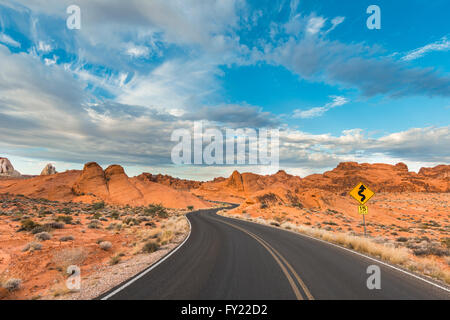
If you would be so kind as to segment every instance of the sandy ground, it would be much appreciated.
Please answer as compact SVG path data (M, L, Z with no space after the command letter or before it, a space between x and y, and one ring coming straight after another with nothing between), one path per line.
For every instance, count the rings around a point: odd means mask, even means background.
M53 295L42 297L42 299L69 300L89 300L97 298L102 294L131 278L137 274L151 266L169 253L179 245L180 245L187 235L187 233L179 236L171 243L166 245L156 252L149 254L139 254L131 257L127 260L112 266L105 264L107 265L100 266L98 270L84 277L82 275L81 288L78 292L71 292L61 296L55 296Z

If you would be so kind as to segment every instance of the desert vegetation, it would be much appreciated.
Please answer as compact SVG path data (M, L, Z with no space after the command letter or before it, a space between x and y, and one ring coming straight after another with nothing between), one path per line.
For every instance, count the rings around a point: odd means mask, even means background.
M184 215L187 210L168 209L157 203L139 207L109 205L101 201L89 204L83 203L49 201L45 199L34 199L19 195L2 194L0 200L0 299L36 299L61 298L74 293L63 286L68 276L67 269L70 265L80 266L82 277L87 277L100 268L106 268L132 261L136 256L156 254L161 250L165 250L177 241L181 241L187 234L189 227Z

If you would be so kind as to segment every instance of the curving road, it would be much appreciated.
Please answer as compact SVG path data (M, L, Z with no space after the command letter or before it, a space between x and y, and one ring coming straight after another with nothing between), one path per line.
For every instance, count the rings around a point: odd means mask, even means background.
M190 236L180 248L164 261L100 297L104 299L218 299L282 300L291 299L450 299L449 291L426 282L413 276L344 249L317 240L280 229L224 217L216 215L218 208L194 212L187 215L192 227ZM369 265L379 265L381 273L381 289L368 290L366 283L369 276L366 272Z

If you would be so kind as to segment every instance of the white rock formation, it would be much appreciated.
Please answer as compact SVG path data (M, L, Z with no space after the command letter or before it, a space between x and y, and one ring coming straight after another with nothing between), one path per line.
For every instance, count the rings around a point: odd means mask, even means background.
M9 176L13 177L20 176L21 174L15 170L9 159L1 157L0 158L0 176Z
M41 175L50 175L55 174L57 173L55 168L52 164L48 163L50 164L47 164L43 170L42 169Z

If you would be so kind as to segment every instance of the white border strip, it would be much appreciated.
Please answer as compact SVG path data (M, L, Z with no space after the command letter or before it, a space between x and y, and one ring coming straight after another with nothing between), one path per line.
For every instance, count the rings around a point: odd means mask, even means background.
M329 245L339 248L368 259L381 264L408 275L434 286L447 292L450 292L450 289L428 280L422 277L415 274L409 272L403 269L384 262L375 258L369 256L347 248L330 242L328 242L322 239L316 238L306 234L273 226L237 218L224 216L221 215L222 217L256 224L268 227L274 228L274 229L286 231L297 235L305 237L322 242Z
M124 284L120 287L101 299L102 300L107 300L133 283L138 280L151 271L171 256L184 245L189 238L191 234L192 226L187 216L187 214L185 217L188 222L189 226L189 233L183 242L173 250L156 263L152 265L147 269L142 272L138 275Z

